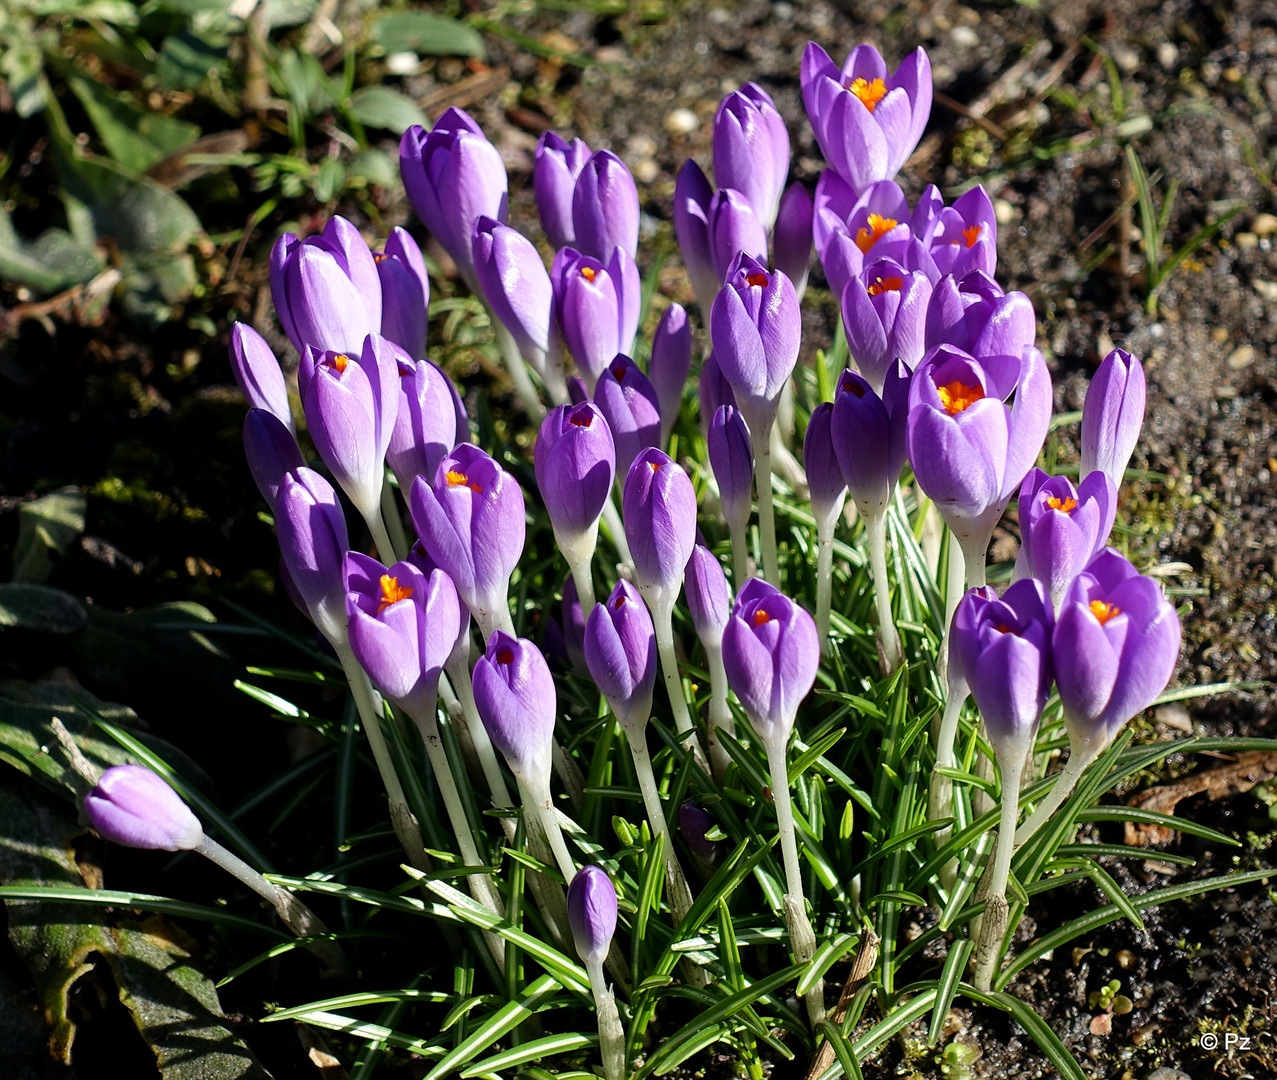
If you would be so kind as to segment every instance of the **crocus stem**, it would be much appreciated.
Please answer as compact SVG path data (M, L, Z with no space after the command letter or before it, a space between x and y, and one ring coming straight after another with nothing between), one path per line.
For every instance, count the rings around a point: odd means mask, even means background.
M493 806L508 807L512 804L491 740L477 712L469 668L466 658L462 655L454 654L445 664L445 670L458 698L464 723L468 730L492 798Z
M479 608L472 613L478 625L483 642L487 642L497 630L502 630L513 637L517 637L512 618L509 611L508 597L503 594L498 603L494 603L490 609Z
M961 546L950 530L949 538L945 598L945 612L942 637L939 646L937 662L937 672L942 685L948 684L949 641L954 613L964 594L965 584L965 562Z
M593 959L585 961L596 1006L601 1051L605 1080L623 1080L626 1073L625 1062L625 1038L613 992L606 984L601 960Z
M817 608L816 623L822 656L829 657L831 646L829 633L831 612L832 574L832 545L837 513L817 521Z
M535 790L520 780L520 787L524 797L525 812L530 803L535 812L549 843L556 862L566 883L570 883L576 872L577 868L569 852L554 810L548 780L539 785L540 790Z
M737 592L749 577L749 561L748 522L738 525L733 523L729 524L729 529L732 549L733 569L733 584Z
M354 656L345 637L332 643L348 681L388 799L392 826L411 865L418 870L429 871L430 865L425 853L419 826L410 811L388 747L380 725L381 721L370 680Z
M953 812L953 779L937 771L942 768L953 768L957 764L954 749L957 730L962 708L968 695L966 686L956 687L952 678L938 733L935 764L929 787L929 820L934 821L951 816ZM939 874L942 886L950 889L956 877L957 861L951 860L941 867ZM951 826L946 826L935 834L935 843L938 848L947 843L951 833Z
M554 532L556 543L568 564L577 592L583 615L587 619L596 602L592 573L592 562L597 546L598 519L582 533L568 533L555 528Z
M891 607L886 558L887 532L887 518L885 511L873 517L865 517L865 525L869 541L871 568L879 627L888 674L895 671L902 661L901 646Z
M538 422L545 416L546 411L529 374L527 365L513 337L489 307L488 312L503 359L525 410L531 419Z
M770 442L771 423L768 423L768 430L754 442L755 482L759 511L759 523L763 565L763 577L770 584L779 588L781 583L776 541L771 478L772 474L772 454Z
M362 515L369 530L378 552L384 562L388 564L398 560L399 556L394 545L391 540L378 505L371 507Z
M631 563L632 559L623 525L622 519L615 503L613 495L609 495L608 501L604 505L602 513L602 520L606 527L622 563Z
M735 736L734 722L728 702L728 683L720 645L706 645L707 664L711 681L711 696L709 708L709 753L715 778L721 785L731 759L717 735L720 728Z
M1002 772L1000 824L994 856L988 879L985 912L981 924L977 948L974 983L977 989L988 992L994 971L1000 959L998 955L1006 929L1008 907L1005 896L1014 844L1024 754L998 755Z
M659 658L678 734L683 747L694 754L698 764L708 772L708 766L696 735L689 709L683 691L674 644L672 624L672 612L674 597L669 595L669 590L662 590L661 596L652 607L652 613Z
M670 901L676 927L690 911L693 901L687 881L673 846L646 742L645 727L634 730L623 724L629 743L639 785L649 820L654 834L665 837L663 847Z
M977 538L962 541L960 545L965 568L966 589L985 587L986 581L986 558L989 539L988 535Z
M1055 785L1029 818L1015 832L1015 847L1028 841L1054 813L1073 790L1088 765L1098 756L1101 748L1097 746L1080 750L1074 749L1064 767L1057 777Z
M388 472L382 488L381 499L381 512L392 548L395 561L399 561L406 557L409 546L402 522L399 505L395 496L395 489L390 480L390 475Z

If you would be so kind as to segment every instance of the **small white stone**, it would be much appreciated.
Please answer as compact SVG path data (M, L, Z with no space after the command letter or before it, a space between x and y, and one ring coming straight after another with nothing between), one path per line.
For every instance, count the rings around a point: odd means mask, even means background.
M396 52L388 55L385 60L387 71L391 74L402 76L413 73L417 70L420 63L419 57L414 52Z
M657 145L654 139L644 133L631 137L627 142L627 152L630 157L637 160L652 157L656 153Z
M1172 42L1164 41L1157 47L1157 58L1158 62L1162 68L1169 71L1175 67L1179 61L1179 50Z
M656 161L649 157L637 161L632 168L632 174L637 182L647 184L654 182L660 174L660 167Z
M667 114L664 121L664 127L672 135L687 135L696 131L699 126L699 119L691 109L685 108L678 108Z
M1261 238L1270 236L1277 231L1277 216L1270 213L1261 213L1254 218L1251 224L1251 231Z
M1262 280L1257 280L1253 282L1254 289L1262 298L1269 302L1277 303L1277 282Z
M1000 198L993 199L993 207L996 222L1000 225L1005 226L1010 224L1017 218L1017 210L1011 203L1004 199Z
M1115 63L1122 72L1129 75L1135 72L1140 66L1140 60L1138 54L1131 48L1119 47L1112 50L1112 56Z
M955 48L962 49L970 49L976 47L980 41L979 34L969 26L961 25L954 27L950 34L950 39Z
M1240 370L1248 366L1254 361L1255 350L1252 345L1246 344L1238 347L1228 356L1226 363L1231 370Z

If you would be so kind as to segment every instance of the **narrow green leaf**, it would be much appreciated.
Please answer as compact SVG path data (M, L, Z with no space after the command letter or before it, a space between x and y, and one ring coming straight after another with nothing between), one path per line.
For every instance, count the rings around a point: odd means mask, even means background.
M928 1031L927 1042L928 1047L934 1047L939 1040L954 996L975 943L970 938L958 938L950 947L938 981L936 998Z
M860 939L859 935L844 933L822 943L817 949L797 985L796 995L802 999L828 971L830 967L845 955L853 947L857 945Z
M1217 843L1232 846L1241 846L1240 840L1190 820L1135 807L1105 805L1085 809L1077 816L1077 821L1127 821L1161 826L1168 829L1201 837Z
M477 1062L461 1074L462 1080L515 1067L527 1063L538 1063L548 1055L569 1052L598 1045L599 1039L598 1034L570 1033L561 1033L534 1040ZM580 1075L593 1076L587 1073ZM557 1074L561 1077L567 1074Z
M1136 929L1141 930L1146 929L1144 921L1134 906L1118 884L1098 863L1092 861L1090 876L1103 893L1118 907L1121 912Z
M1025 1030L1058 1071L1062 1080L1089 1080L1078 1062L1037 1012L1020 998L1004 993L996 993L989 996L1000 1002L1004 1007Z
M351 1037L373 1042L383 1042L409 1051L424 1057L439 1057L447 1052L447 1048L436 1044L429 1044L425 1040L396 1031L382 1025L360 1021L351 1017L320 1011L314 1011L288 1018L328 1030L336 1031ZM261 1018L260 1023L267 1023L283 1019L279 1014L271 1014Z
M1145 860L1153 859L1173 865L1188 866L1196 866L1196 860L1191 857L1160 851L1152 852L1147 848L1133 847L1124 845L1079 843L1062 845L1057 849L1057 855L1068 856L1081 856L1091 858L1105 857L1130 858Z
M851 1080L863 1080L858 1060L853 1049L840 1028L826 1019L816 1024L816 1033L828 1040L845 1075Z
M361 992L342 995L276 1011L269 1014L269 1019L273 1021L293 1019L311 1012L324 1011L341 1008L352 1008L367 1005L398 1001L416 1001L440 1003L452 997L451 993L413 989L378 992Z
M541 976L524 988L518 999L508 1002L494 1013L457 1046L443 1057L427 1075L426 1080L437 1080L472 1060L476 1054L499 1039L534 1013L537 1005L551 996L559 987L558 981L549 974Z

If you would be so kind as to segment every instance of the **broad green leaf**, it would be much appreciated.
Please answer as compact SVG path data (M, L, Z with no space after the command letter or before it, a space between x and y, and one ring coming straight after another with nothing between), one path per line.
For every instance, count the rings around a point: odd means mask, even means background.
M42 583L47 580L55 560L62 555L83 531L85 526L85 496L78 489L68 488L44 496L22 505L19 514L19 531L14 551L12 581Z
M382 15L372 25L372 37L389 53L409 52L421 55L442 55L471 56L483 59L486 54L481 36L476 30L456 20L422 11Z
M44 585L8 583L0 585L0 627L19 628L61 634L71 633L83 626L88 616L82 604L70 594Z
M142 109L126 95L112 93L100 83L73 76L68 83L96 128L110 156L122 165L139 173L146 171L165 157L194 141L200 134L199 126L155 111Z
M412 125L427 125L429 121L422 109L407 94L388 86L377 85L360 88L350 97L350 110L360 122L368 126L386 129L401 134Z
M90 280L103 269L103 259L92 246L81 244L66 230L59 228L46 229L35 241L27 242L18 236L6 211L0 206L0 277L16 284L24 285L43 293L53 293Z

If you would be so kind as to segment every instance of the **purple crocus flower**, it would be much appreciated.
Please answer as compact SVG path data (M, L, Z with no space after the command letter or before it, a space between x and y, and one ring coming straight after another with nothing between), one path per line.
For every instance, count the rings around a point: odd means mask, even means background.
M541 424L534 451L535 477L560 547L566 551L588 536L592 542L599 517L612 489L616 466L616 452L612 432L603 412L597 405L588 402L576 405L561 405L551 410Z
M126 764L112 767L103 772L96 785L84 796L83 809L90 825L106 840L128 847L151 850L176 851L197 849L205 839L201 823L172 787L152 770L136 765Z
M290 407L285 379L278 361L270 347L257 331L243 322L236 322L231 328L229 349L232 369L237 382L250 407L265 410L273 415L295 436L296 430Z
M827 162L859 193L876 181L893 178L917 146L929 116L932 99L931 67L926 53L921 47L903 60L894 73L889 75L881 55L870 45L859 45L852 50L840 71L821 47L809 41L802 60L800 79L805 107L817 142Z
M508 211L508 179L499 151L489 142L477 123L462 110L454 107L445 110L428 133L416 124L405 131L400 142L400 169L409 198L422 221L455 262L461 275L475 292L479 291L474 271L472 235L475 221L483 215L504 222Z
M722 635L731 613L731 603L725 573L719 560L703 545L697 543L685 569L684 586L688 609L698 637L707 648L718 648L721 644Z
M591 391L601 372L619 352L629 354L637 329L641 289L637 268L632 258L618 248L607 265L572 248L563 248L556 255L551 273L554 296L554 310L561 340L571 354Z
M533 182L536 205L547 239L556 250L568 246L576 246L572 212L573 195L577 179L591 156L591 150L582 139L575 139L571 144L555 133L547 130L541 137L536 148L533 172Z
M909 272L893 260L881 259L867 266L861 275L850 280L842 294L842 319L850 352L860 369L877 393L881 394L889 367L895 361L902 361L912 368L921 360L924 352L924 328L932 287L925 274L919 271Z
M1094 470L1105 471L1119 488L1139 436L1146 405L1146 382L1142 364L1136 356L1115 348L1102 362L1089 386L1084 404L1081 428L1081 475L1085 477Z
M485 632L510 620L506 602L509 579L523 551L525 536L524 496L515 479L479 447L467 443L458 446L439 462L432 485L419 476L411 487L410 508L413 522L428 554L452 579L461 598Z
M414 359L425 356L429 294L429 279L420 247L406 230L397 226L391 230L383 252L373 254L382 289L381 334L401 347Z
M976 270L959 281L950 276L940 280L932 290L925 318L925 344L928 350L945 343L979 358L990 356L1019 356L1025 348L1032 346L1036 336L1036 317L1030 299L1020 291L1006 294L988 274Z
M796 181L785 190L781 200L773 236L773 259L775 267L791 279L797 297L801 301L806 288L813 245L813 202L802 182Z
M608 265L618 249L632 261L637 253L639 215L638 193L633 176L619 157L609 150L600 150L592 155L577 178L572 197L572 214L575 249Z
M468 433L468 425L459 430L455 388L444 372L427 359L410 362L400 359L397 363L399 378L399 398L394 425L385 456L402 492L408 493L417 475L433 479L439 463Z
M858 196L848 183L833 170L825 170L817 182L813 213L813 238L828 282L835 295L840 297L848 282L860 275L868 261L890 258L903 265L908 260L908 249L912 238L907 201L899 185L889 179L873 183Z
M532 642L497 629L488 640L485 654L476 661L473 673L473 683L476 708L492 742L502 754L514 775L534 792L549 786L557 700L553 678L543 657Z
M679 829L698 864L704 872L710 873L720 857L722 842L708 839L707 834L716 826L712 818L694 802L686 801L680 805L678 813Z
M474 221L473 254L476 277L494 313L515 340L523 357L535 370L544 375L547 356L552 349L553 291L549 274L535 246L517 230L491 217L483 216Z
M886 509L906 458L906 426L910 373L905 365L897 363L889 371L884 389L885 401L862 376L847 369L839 377L831 417L831 436L835 457L849 493L861 514L868 519L879 517Z
M300 240L290 232L277 239L270 256L270 277L272 298L283 329L300 355L308 345L320 351L358 352L368 334L380 332L382 323L382 289L376 261L358 229L346 219L336 215L328 220L321 235Z
M962 278L972 271L980 271L992 277L996 271L997 249L997 227L992 202L982 185L977 185L957 199L953 205L940 210L925 241L929 243L930 252L940 274Z
M1019 520L1022 542L1015 570L1015 578L1031 576L1044 583L1056 609L1071 582L1106 544L1114 522L1118 494L1112 480L1102 472L1092 472L1076 488L1068 477L1052 476L1034 467L1019 488Z
M463 664L469 669L471 614L457 596L457 631L451 653L445 666L455 663ZM412 565L428 579L440 569L430 557L421 542L417 541L410 550L404 561ZM452 589L455 595L455 584Z
M711 350L703 362L698 379L698 396L700 423L707 436L709 427L718 409L725 404L736 406L735 396L730 384L723 375Z
M803 462L809 486L812 513L818 523L833 521L841 511L848 489L835 449L833 431L834 404L822 401L812 411L804 437Z
M255 483L273 513L279 487L288 472L303 466L304 462L294 437L272 412L259 408L252 408L247 413L243 429L243 437L247 461Z
M395 346L377 334L369 334L356 355L306 347L298 371L298 384L309 431L319 455L365 519L379 512L386 452L395 426L400 396L399 358Z
M765 264L767 255L767 233L751 203L740 193L729 188L720 188L710 200L708 216L710 245L715 272L720 280L725 280L733 261L742 253Z
M652 618L640 594L629 582L621 578L605 602L596 605L587 618L584 639L585 660L591 677L608 701L613 712L632 739L639 739L650 718L657 667L657 652Z
M711 467L718 485L723 515L734 535L742 532L748 523L752 508L753 474L753 457L749 427L738 409L730 405L723 405L714 413L707 436L708 453Z
M916 203L910 218L910 227L914 236L929 249L933 241L941 229L940 220L945 207L944 199L938 187L934 184L929 184L923 191Z
M681 584L684 571L695 544L697 503L691 481L681 467L659 449L647 448L637 456L627 474L622 501L624 526L635 568L635 579L645 598L663 595L676 596Z
M603 869L594 865L587 865L576 873L568 889L567 900L568 918L577 952L584 963L601 964L608 954L615 931L618 912L617 894L611 880Z
M804 609L759 578L752 578L740 589L732 615L723 633L722 650L728 681L760 738L770 744L784 746L793 727L799 705L813 687L821 652L814 620Z
M692 349L692 335L686 312L681 305L672 302L663 315L653 337L647 375L657 396L661 418L661 447L665 446L681 409L682 399L690 369Z
M333 488L322 476L303 466L285 475L276 495L275 519L283 569L295 600L330 642L344 641L346 620L344 606L343 558L350 546L344 515Z
M1151 705L1170 680L1179 654L1181 628L1175 611L1156 582L1139 574L1127 560L1111 548L1101 552L1073 582L1064 597L1052 639L1057 684L1074 754L1095 754L1104 748L1130 719Z
M695 294L703 312L708 310L722 283L715 267L709 220L710 205L714 192L703 172L694 160L688 159L681 168L676 181L673 211L675 230L682 258Z
M790 140L785 124L769 94L755 83L751 82L724 97L718 108L713 125L713 165L718 187L737 190L748 200L765 229L770 232L776 220L779 203L789 168Z
M660 404L655 391L647 377L627 355L619 354L599 375L594 388L594 401L605 418L611 431L615 446L617 472L627 476L634 459L644 448L658 446L661 434Z

